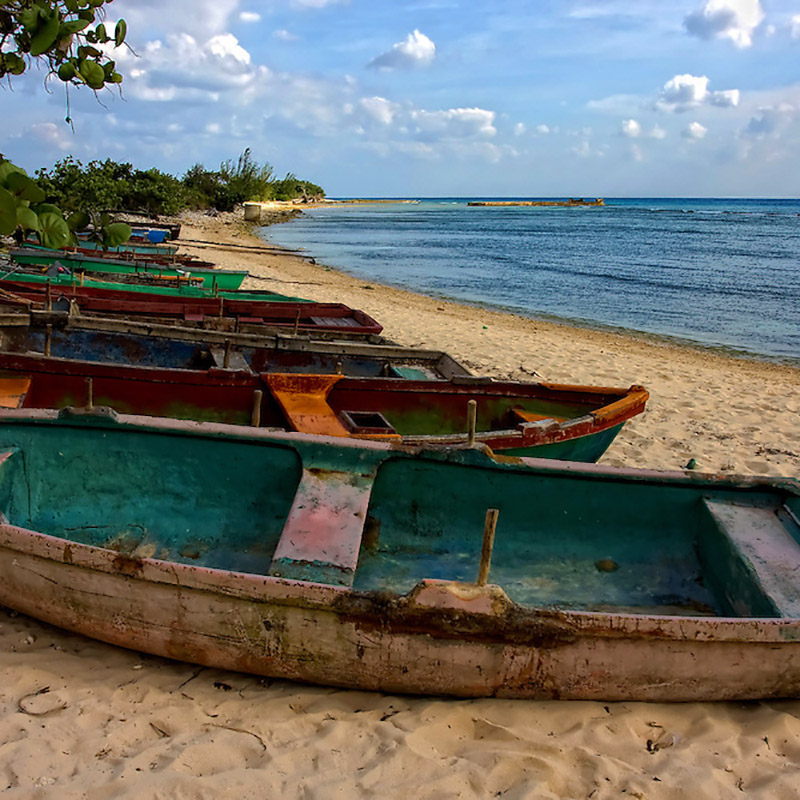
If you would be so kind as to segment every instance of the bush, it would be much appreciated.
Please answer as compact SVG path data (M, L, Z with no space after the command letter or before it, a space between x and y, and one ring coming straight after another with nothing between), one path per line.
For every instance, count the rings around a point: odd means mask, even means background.
M235 162L229 160L222 163L217 171L207 170L202 164L194 164L181 179L153 168L144 171L136 169L129 163L118 163L111 160L89 162L85 167L71 155L56 163L50 171L39 169L35 178L47 197L47 202L56 204L68 212L81 209L91 212L142 212L151 216L176 214L186 208L201 209L214 208L221 211L231 211L235 206L250 200L288 200L324 196L324 191L317 185L297 179L291 172L280 180L273 179L273 168L268 164L258 164L247 147Z

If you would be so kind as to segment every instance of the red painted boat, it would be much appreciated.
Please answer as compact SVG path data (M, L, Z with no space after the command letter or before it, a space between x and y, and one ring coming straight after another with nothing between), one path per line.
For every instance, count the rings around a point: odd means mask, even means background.
M90 404L108 406L119 412L290 429L306 433L351 438L370 438L433 446L465 443L468 438L509 455L530 455L579 461L597 461L627 421L643 411L649 394L641 387L617 388L499 381L471 376L434 381L410 358L350 358L334 353L287 351L276 348L219 346L102 331L47 327L45 331L11 325L0 328L0 378L30 379L30 386L22 393L15 382L11 395L20 397L19 406L30 408L60 408ZM471 405L475 409L473 426L470 421Z
M15 303L15 297L30 301L40 307L62 305L84 315L141 319L170 323L174 321L216 328L220 327L220 319L234 320L238 329L270 328L287 329L297 333L333 332L350 336L377 336L382 330L382 326L365 312L339 303L293 302L274 302L246 299L236 299L229 296L209 297L171 296L130 291L99 288L90 285L59 287L3 279L0 303Z

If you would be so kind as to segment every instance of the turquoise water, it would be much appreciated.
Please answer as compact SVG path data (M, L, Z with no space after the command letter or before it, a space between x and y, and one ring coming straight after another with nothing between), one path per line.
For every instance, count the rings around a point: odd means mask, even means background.
M429 294L514 311L532 317L556 318L576 323L633 330L767 358L800 362L800 200L684 199L608 199L602 208L468 207L466 198L439 198L417 202L343 206L309 211L289 223L262 229L264 237L287 247L302 248L317 260L359 276Z

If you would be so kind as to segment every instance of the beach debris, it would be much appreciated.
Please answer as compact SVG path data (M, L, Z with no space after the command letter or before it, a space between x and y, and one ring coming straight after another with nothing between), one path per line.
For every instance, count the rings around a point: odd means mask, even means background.
M67 701L62 698L57 694L53 694L44 701L36 701L35 698L39 698L50 693L50 687L46 686L24 695L17 702L17 707L20 712L30 716L39 717L43 717L60 711L66 709L68 705Z
M688 470L693 470L697 467L697 462L695 458L690 458L690 459L684 468Z
M206 667L200 667L194 671L191 676L178 686L178 691L184 687L193 680L198 677L198 675L206 669Z
M660 750L672 747L677 744L681 737L679 734L667 734L662 729L662 733L655 739L648 739L646 743L647 752L654 754Z
M213 723L208 723L209 727L214 727L248 735L254 737L259 742L264 752L268 749L262 737L252 731L241 728L225 725Z
M214 688L222 690L226 692L231 691L233 687L225 682L217 680L213 684Z
M160 738L169 738L171 734L169 734L162 729L157 726L152 722L149 722L150 727L155 731Z
M616 561L609 557L605 557L595 562L595 566L599 572L613 572L619 570L619 565Z

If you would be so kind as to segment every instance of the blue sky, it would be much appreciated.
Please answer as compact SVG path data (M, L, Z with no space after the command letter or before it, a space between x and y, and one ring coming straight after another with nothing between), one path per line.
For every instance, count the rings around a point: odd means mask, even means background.
M74 132L63 122L66 98L56 80L46 92L36 71L0 92L6 122L0 133L0 151L30 170L71 154L83 161L108 157L181 174L197 161L213 168L249 146L257 159L321 184L331 196L734 196L797 197L800 192L800 4L795 0L528 0L493 0L114 0L107 19L126 18L133 52L121 47L115 55L125 76L122 93L70 92Z

